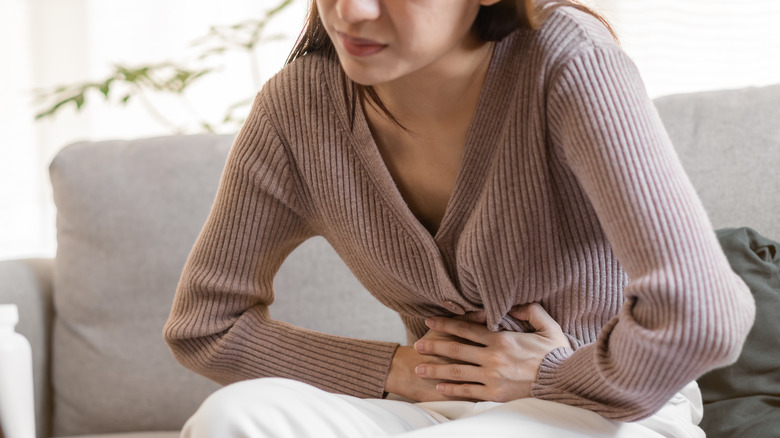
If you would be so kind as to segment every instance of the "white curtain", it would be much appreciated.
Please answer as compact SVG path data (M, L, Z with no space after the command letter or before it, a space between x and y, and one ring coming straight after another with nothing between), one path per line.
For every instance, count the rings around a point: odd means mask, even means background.
M3 61L3 66L0 70L0 258L42 252L50 253L53 249L53 232L46 222L48 205L43 177L45 164L36 145L33 121L33 112L30 106L29 90L33 87L30 28L29 29L30 11L27 0L1 0L0 5L0 57Z
M0 0L0 57L6 67L0 70L0 258L50 256L54 253L54 209L50 200L47 165L58 149L77 139L127 138L167 134L167 130L137 104L124 108L92 102L81 115L68 110L52 120L33 123L32 89L102 78L112 63L136 64L175 59L187 52L189 42L207 32L210 25L229 24L257 16L279 1L233 0ZM652 97L667 94L780 83L780 0L589 0L614 24L629 55L636 61ZM192 96L194 106L203 114L255 93L246 60L237 56L222 72L205 82ZM303 22L307 0L295 0L293 7L274 22L273 32L284 32L288 37L265 47L261 53L264 79L280 68ZM172 117L190 118L188 111L170 105L165 112Z
M780 83L780 1L774 0L601 0L600 8L615 26L625 49L638 65L651 96L706 90L764 85Z

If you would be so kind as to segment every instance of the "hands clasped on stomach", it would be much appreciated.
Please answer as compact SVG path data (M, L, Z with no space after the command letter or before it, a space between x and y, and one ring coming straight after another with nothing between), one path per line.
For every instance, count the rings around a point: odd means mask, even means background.
M545 356L556 348L571 345L557 323L537 302L513 308L508 314L517 319L528 321L536 330L533 334L507 331L493 332L487 329L483 312L471 313L460 319L440 317L429 318L425 323L431 330L412 346L402 346L398 348L392 361L386 384L387 391L418 401L467 400L504 402L531 396L531 388Z

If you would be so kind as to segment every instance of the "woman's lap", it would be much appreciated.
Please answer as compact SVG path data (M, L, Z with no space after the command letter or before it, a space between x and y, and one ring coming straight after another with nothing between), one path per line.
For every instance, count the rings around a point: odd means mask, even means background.
M245 381L224 387L208 397L183 428L182 437L191 438L224 437L301 438L308 437L327 438L391 436L438 423L427 412L409 403L387 400L366 400L344 395L332 394L299 382L283 379L271 378Z
M522 399L507 403L438 402L412 403L395 400L364 399L329 393L299 382L282 379L256 379L228 386L211 395L187 423L182 433L184 438L221 437L295 438L314 437L383 437L390 436L408 438L459 437L516 437L519 430L527 437L609 437L613 438L704 437L704 433L694 424L700 404L696 387L688 387L655 415L641 422L627 423L611 421L587 410L537 399Z

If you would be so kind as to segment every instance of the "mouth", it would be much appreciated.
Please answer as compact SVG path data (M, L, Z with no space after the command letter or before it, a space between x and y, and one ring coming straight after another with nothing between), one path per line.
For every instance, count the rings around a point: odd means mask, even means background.
M341 43L345 50L352 56L363 57L370 56L378 53L385 49L388 45L384 44L368 39L353 37L341 32L337 32Z

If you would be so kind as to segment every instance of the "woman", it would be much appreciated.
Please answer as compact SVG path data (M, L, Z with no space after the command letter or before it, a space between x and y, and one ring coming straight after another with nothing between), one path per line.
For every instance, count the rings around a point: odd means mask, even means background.
M495 0L315 0L305 32L287 67L264 87L230 154L215 206L187 262L164 336L181 363L223 384L238 382L212 395L185 427L186 436L509 436L517 432L609 436L698 436L696 376L735 360L753 319L753 301L744 283L731 272L702 207L684 173L631 61L619 48L604 21L570 1ZM411 345L342 338L292 327L269 317L273 276L288 253L312 235L324 235L369 291L403 317Z

